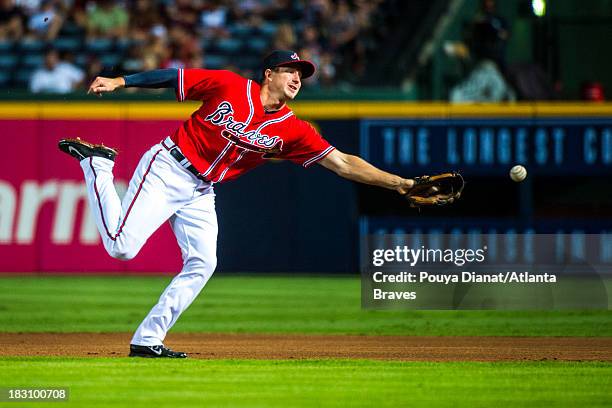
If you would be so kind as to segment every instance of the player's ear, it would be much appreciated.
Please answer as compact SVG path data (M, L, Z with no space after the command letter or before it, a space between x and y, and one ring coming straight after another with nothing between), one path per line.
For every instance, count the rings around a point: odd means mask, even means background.
M270 79L270 75L272 74L272 70L270 69L266 69L264 73L264 79L266 80Z

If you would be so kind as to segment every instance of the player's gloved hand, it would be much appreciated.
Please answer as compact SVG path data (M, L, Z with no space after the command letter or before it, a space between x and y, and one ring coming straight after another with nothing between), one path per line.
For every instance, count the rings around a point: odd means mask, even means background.
M111 92L117 89L125 86L125 81L123 77L111 78L100 77L96 77L89 87L87 94L93 93L99 96L105 92Z
M403 194L412 207L430 206L434 205L438 206L450 204L459 199L462 193L465 183L461 175L457 172L452 172L429 176L415 177L413 186Z

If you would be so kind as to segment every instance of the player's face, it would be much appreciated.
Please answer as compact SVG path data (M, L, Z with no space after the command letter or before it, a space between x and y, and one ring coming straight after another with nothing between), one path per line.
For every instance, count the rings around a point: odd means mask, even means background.
M271 90L281 93L285 99L293 100L296 97L301 87L301 71L293 67L279 67L272 71L270 78L271 81L270 86Z

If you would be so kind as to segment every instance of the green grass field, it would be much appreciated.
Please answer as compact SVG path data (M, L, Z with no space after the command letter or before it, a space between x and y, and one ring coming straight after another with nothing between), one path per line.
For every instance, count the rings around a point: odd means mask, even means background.
M426 406L489 407L494 405L525 407L578 406L599 407L610 406L612 383L612 365L600 363L533 363L460 363L382 362L363 360L309 360L305 361L201 360L175 361L115 359L98 359L10 358L0 360L0 380L3 386L11 386L70 387L69 405L86 407L217 406L265 407L340 406Z
M210 332L355 334L465 336L612 336L612 311L362 311L360 305L360 283L357 277L279 277L215 276L172 330L176 332ZM129 332L134 330L169 282L170 277L73 277L69 276L41 277L24 277L0 278L0 330L4 332Z
M32 358L0 357L0 387L70 387L70 402L61 406L89 407L190 406L292 406L483 406L612 406L612 363L558 361L486 363L469 362L449 363L354 360L299 360L295 361L213 360L164 361L121 358ZM612 311L505 312L487 311L362 311L360 307L360 284L357 278L215 276L174 328L174 332L298 333L353 334L512 336L612 336ZM30 276L0 278L0 332L132 332L171 278L167 277L115 277ZM33 406L32 402L23 404L11 402L2 406ZM52 406L56 403L35 403Z

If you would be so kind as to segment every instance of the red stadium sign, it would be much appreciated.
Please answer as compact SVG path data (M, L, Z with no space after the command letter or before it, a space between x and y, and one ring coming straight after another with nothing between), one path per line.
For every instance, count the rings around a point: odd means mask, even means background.
M180 268L180 252L170 228L166 225L153 235L136 258L127 262L112 259L104 250L88 205L82 172L77 162L58 150L57 143L61 138L81 136L94 142L103 142L107 145L117 147L120 152L115 169L115 183L119 192L124 192L132 172L141 156L149 147L169 134L178 125L174 120L162 121L32 120L2 120L4 158L0 163L0 272L151 272L176 273Z

